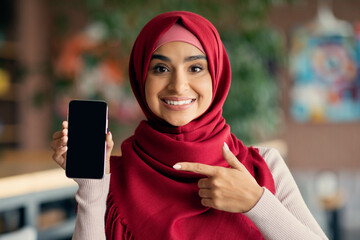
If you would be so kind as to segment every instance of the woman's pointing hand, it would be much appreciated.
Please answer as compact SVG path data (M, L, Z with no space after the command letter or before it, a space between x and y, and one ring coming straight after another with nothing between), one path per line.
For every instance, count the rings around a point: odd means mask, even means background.
M243 213L249 211L259 200L263 193L264 189L260 187L254 178L245 167L229 149L225 142L222 151L222 152L225 159L232 168L229 168L214 166L198 163L183 162L175 164L174 168L181 171L186 171L206 175L208 178L203 178L198 181L199 193L202 205L208 207L224 211L236 213Z

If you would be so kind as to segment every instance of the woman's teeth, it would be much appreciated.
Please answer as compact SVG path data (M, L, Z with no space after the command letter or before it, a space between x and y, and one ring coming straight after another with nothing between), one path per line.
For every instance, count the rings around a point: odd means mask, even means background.
M164 100L164 102L170 105L183 105L190 104L193 100L191 99L189 100L174 101L172 100Z

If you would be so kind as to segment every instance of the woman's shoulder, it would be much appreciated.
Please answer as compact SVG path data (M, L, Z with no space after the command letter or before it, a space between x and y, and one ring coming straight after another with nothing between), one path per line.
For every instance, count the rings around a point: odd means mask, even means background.
M282 155L278 149L273 147L259 146L254 146L254 148L258 149L259 153L263 158L268 166L271 172L274 174L274 171L284 170L287 169L287 166Z
M267 162L274 160L279 160L279 159L283 160L283 158L278 149L273 147L261 146L254 146L254 148L258 149L259 153L264 159Z

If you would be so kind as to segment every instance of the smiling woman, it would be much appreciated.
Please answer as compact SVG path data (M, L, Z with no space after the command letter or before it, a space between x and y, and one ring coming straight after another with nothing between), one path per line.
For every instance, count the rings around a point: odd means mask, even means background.
M327 239L325 235L307 208L292 176L276 149L247 147L232 134L222 115L222 109L230 87L231 77L230 62L217 30L209 21L196 14L188 12L168 12L155 17L143 28L135 42L130 59L129 70L132 89L147 119L139 124L133 136L124 141L122 145L122 157L110 156L113 144L111 134L107 134L107 160L111 165L111 177L108 173L103 180L75 179L80 188L76 196L78 202L78 215L73 239L167 239L177 240L196 239L200 240L217 239L257 240L264 239ZM67 136L67 123L65 122L63 131L55 133L52 144L54 151L54 160L64 165Z

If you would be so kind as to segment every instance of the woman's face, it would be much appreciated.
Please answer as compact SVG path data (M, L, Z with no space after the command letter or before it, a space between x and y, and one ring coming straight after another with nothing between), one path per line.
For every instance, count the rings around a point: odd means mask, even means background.
M192 45L184 42L170 42L161 46L153 53L147 74L145 85L145 91L146 101L151 111L157 116L174 126L183 126L190 122L204 113L210 105L212 100L212 80L208 69L208 65L206 57L199 49Z

